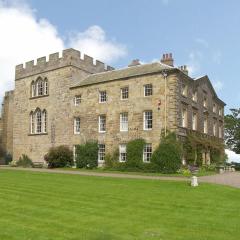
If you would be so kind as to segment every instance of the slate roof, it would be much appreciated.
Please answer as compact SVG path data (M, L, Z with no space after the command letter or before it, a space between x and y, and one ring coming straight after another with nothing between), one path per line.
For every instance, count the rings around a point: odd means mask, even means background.
M169 70L176 69L176 68L163 64L159 62L155 62L153 63L134 66L128 67L127 68L114 70L100 73L90 75L83 80L75 84L70 88L75 88L94 84L117 80L120 79L124 79L130 77L148 74L164 71L162 70Z

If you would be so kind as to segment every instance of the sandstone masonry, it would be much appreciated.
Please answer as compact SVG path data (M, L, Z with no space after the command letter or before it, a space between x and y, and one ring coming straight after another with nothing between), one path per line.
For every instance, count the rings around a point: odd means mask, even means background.
M43 161L43 158L51 146L66 145L71 148L88 140L96 140L105 147L105 152L111 152L120 146L125 144L130 140L138 138L144 138L154 151L159 143L162 132L166 130L175 131L179 137L184 138L188 131L198 132L210 138L214 141L223 141L223 127L224 103L217 96L208 77L204 76L194 80L188 75L186 67L174 68L172 54L164 54L160 62L141 65L138 60L134 60L127 68L115 70L99 61L94 62L92 58L86 55L81 58L81 53L73 49L68 49L63 51L61 58L58 53L50 54L48 62L45 57L38 59L36 65L32 61L16 66L15 90L5 95L2 117L0 121L0 143L8 153L13 154L13 159L17 160L22 154L26 154L35 162ZM120 126L122 122L122 113L125 117L125 131L121 131ZM106 131L100 131L100 119L102 120ZM105 94L106 101L100 102L100 94ZM127 89L128 97L123 99L122 94Z

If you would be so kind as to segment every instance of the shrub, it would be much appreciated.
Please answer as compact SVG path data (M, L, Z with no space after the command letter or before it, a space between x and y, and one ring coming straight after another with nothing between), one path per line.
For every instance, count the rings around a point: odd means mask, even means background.
M120 163L119 160L119 150L117 149L112 153L114 154L106 154L105 159L105 161L104 168L109 169L118 169L119 167L121 168L126 164L124 163Z
M151 161L154 165L154 168L158 171L164 173L175 173L180 169L181 165L181 160L182 152L181 145L176 138L176 135L173 133L171 133L164 138L163 138L159 146L155 151L152 156Z
M95 141L89 141L84 144L76 146L76 164L77 168L91 168L89 169L96 168L98 165L98 143Z
M8 152L5 156L5 164L9 165L12 161L12 155L9 153Z
M141 168L143 163L142 158L143 154L143 150L145 143L146 142L142 139L135 139L137 140L133 140L127 143L127 155L126 168L127 168L131 170L139 169Z
M44 156L44 158L47 163L49 168L56 168L61 167L72 166L73 164L73 153L67 146L61 145L63 146L54 147L50 148L48 153Z
M16 166L19 167L32 167L33 165L32 161L27 155L23 154L22 155L16 163Z

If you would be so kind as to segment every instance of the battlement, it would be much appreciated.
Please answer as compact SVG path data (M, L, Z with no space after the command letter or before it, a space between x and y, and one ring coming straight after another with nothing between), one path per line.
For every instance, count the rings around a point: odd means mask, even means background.
M9 90L11 91L6 91L5 93L5 97L10 97L14 95L14 90Z
M96 60L95 64L93 58L89 56L84 54L82 59L81 56L81 52L77 50L70 48L71 49L66 49L62 51L62 56L61 58L59 53L54 53L49 55L49 60L45 57L38 58L36 64L34 64L34 60L25 63L25 68L23 64L17 65L15 71L15 78L16 80L32 75L38 74L45 71L49 71L60 68L68 66L74 66L90 73L96 73L113 70L114 68L109 66L105 66L103 62Z

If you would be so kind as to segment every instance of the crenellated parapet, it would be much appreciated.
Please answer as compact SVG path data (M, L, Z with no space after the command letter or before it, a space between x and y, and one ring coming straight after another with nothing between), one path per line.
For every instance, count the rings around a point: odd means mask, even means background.
M63 50L61 58L59 53L54 53L49 55L49 60L47 61L46 57L42 57L37 59L37 63L35 65L33 60L25 63L25 68L23 64L17 65L15 71L15 79L18 80L25 77L56 69L68 66L74 66L87 72L92 73L96 73L113 70L114 68L107 66L102 62L97 60L95 63L93 58L89 56L84 54L82 60L81 56L81 52L77 50L71 48L69 49Z

